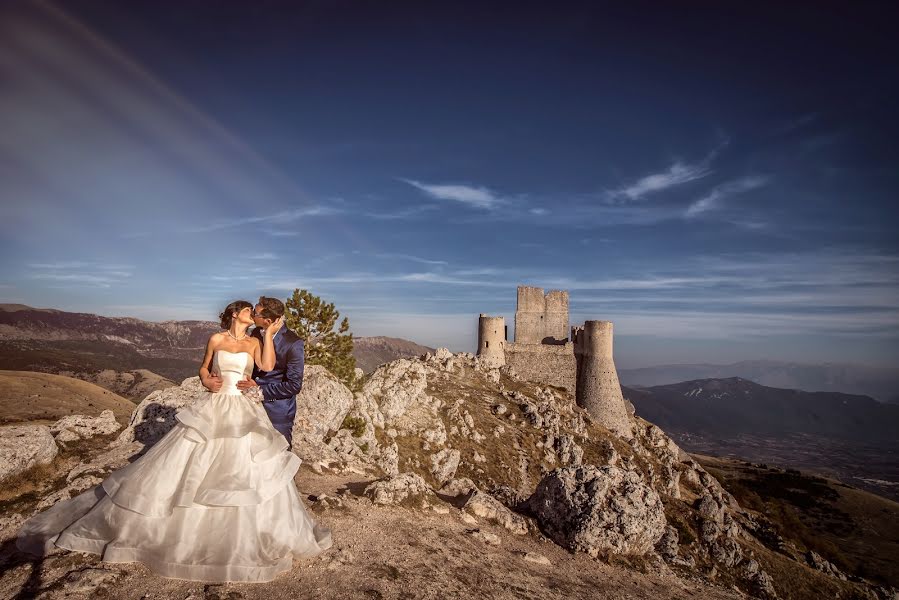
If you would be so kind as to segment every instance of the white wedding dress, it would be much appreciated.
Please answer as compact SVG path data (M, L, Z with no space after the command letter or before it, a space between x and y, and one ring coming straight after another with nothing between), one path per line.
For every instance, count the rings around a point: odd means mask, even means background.
M135 462L109 475L102 484L70 500L61 502L23 524L16 544L23 551L42 556L55 547L101 555L102 560L112 562L140 561L161 576L211 582L264 582L291 568L293 558L315 556L331 546L330 530L316 524L306 511L293 480L301 462L288 448L287 440L272 426L263 406L242 395L235 384L252 372L252 355L218 350L212 358L223 380L222 388L177 413L175 427Z

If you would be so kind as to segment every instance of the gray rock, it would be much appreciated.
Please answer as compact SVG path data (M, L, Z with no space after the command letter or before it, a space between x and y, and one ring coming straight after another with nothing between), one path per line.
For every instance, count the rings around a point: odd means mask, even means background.
M0 428L0 481L4 480L19 474L37 465L50 463L58 453L58 447L48 426L42 425L13 425Z
M470 478L456 478L446 483L438 492L444 495L455 497L468 494L478 489L477 488Z
M317 365L307 365L304 370L303 388L297 398L297 413L293 431L293 436L300 455L304 444L319 444L329 433L336 432L340 427L349 410L353 406L354 398L350 390L324 367Z
M460 463L461 455L459 450L446 448L430 456L431 465L430 471L437 481L442 484L452 479Z
M679 542L679 536L677 530L673 527L669 525L666 528L662 537L656 545L656 549L665 560L670 561L677 557Z
M129 423L116 440L116 444L128 444L134 442L138 442L148 446L153 445L174 427L177 422L175 418L176 413L182 409L205 397L209 392L200 382L199 377L191 377L183 381L180 386L154 391L141 401L133 412Z
M710 546L710 554L715 561L729 567L734 567L743 559L742 547L734 540L730 538L722 538L717 540Z
M95 417L80 415L69 415L60 419L49 427L57 442L65 443L93 437L97 435L106 435L114 433L122 427L116 419L114 413L110 410L103 410L99 416Z
M666 523L663 506L657 493L642 481L637 473L612 466L597 467L588 465L581 467L571 467L556 469L543 478L528 502L528 507L535 515L542 529L555 541L568 549L585 552L594 557L603 554L643 555L652 550L665 532Z
M409 501L416 502L420 505L429 505L428 497L433 496L433 492L419 475L412 473L405 473L400 475L376 481L368 485L362 493L377 505L397 505Z
M826 574L841 580L846 581L848 578L838 567L813 550L809 550L805 556L807 563L813 568Z
M376 402L379 411L383 417L385 424L375 424L380 427L385 427L396 423L407 411L410 406L420 405L427 396L425 392L427 384L427 368L421 362L404 359L400 359L381 366L373 373L363 388L363 395L370 397Z
M528 532L527 520L523 517L513 513L500 502L485 492L475 491L463 507L476 516L487 519L500 525L514 534L523 535Z

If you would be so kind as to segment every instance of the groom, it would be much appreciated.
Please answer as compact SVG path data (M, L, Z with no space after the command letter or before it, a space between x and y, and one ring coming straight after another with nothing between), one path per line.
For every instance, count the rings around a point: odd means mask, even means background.
M275 429L284 435L290 448L292 444L292 433L296 412L296 396L302 388L304 371L304 341L286 327L282 327L273 338L276 357L275 367L270 371L261 371L254 365L253 378L237 382L237 387L243 392L259 389L264 399L262 403ZM253 316L256 326L252 334L263 344L263 331L285 313L285 306L279 299L262 296L255 307Z

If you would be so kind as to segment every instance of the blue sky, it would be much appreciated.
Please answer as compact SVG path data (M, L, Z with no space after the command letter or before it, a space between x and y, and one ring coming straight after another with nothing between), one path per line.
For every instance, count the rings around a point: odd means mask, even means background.
M116 3L78 0L62 4L10 3L0 8L0 252L0 300L37 306L150 319L212 319L229 300L306 288L336 303L358 335L392 335L459 350L474 350L477 313L504 314L511 326L517 283L571 290L572 324L595 318L615 321L618 368L667 363L765 358L895 365L899 356L899 242L896 232L899 179L897 42L877 5L764 7L731 3L536 4L279 2L254 5Z

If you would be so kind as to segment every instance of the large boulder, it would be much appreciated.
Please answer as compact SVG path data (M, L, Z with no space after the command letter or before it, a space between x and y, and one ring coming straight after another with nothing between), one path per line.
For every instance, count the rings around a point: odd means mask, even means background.
M304 372L303 388L297 398L297 413L293 431L294 443L320 444L328 434L338 430L352 405L354 400L352 392L324 367L317 365L306 365Z
M612 466L587 466L556 469L543 478L527 503L528 509L534 514L543 530L557 543L571 550L581 551L593 556L613 554L630 555L642 555L650 552L665 532L666 524L663 505L657 493L645 483L637 473Z
M15 425L0 428L0 481L13 477L37 465L49 463L57 456L58 448L49 427L42 425Z
M204 397L210 392L200 383L199 377L191 377L183 381L180 386L155 391L148 395L137 407L132 414L129 424L122 432L117 439L116 444L127 444L133 442L138 442L148 446L154 444L173 428L177 423L175 416L177 412Z
M56 441L63 443L90 438L96 435L106 435L114 433L121 428L112 410L103 410L99 416L95 417L80 415L69 415L60 419L50 426L50 430L55 436Z
M373 400L379 413L371 416L376 427L383 428L399 425L408 417L407 412L431 403L425 391L427 384L427 367L420 362L404 359L399 359L378 368L364 385L363 395Z

